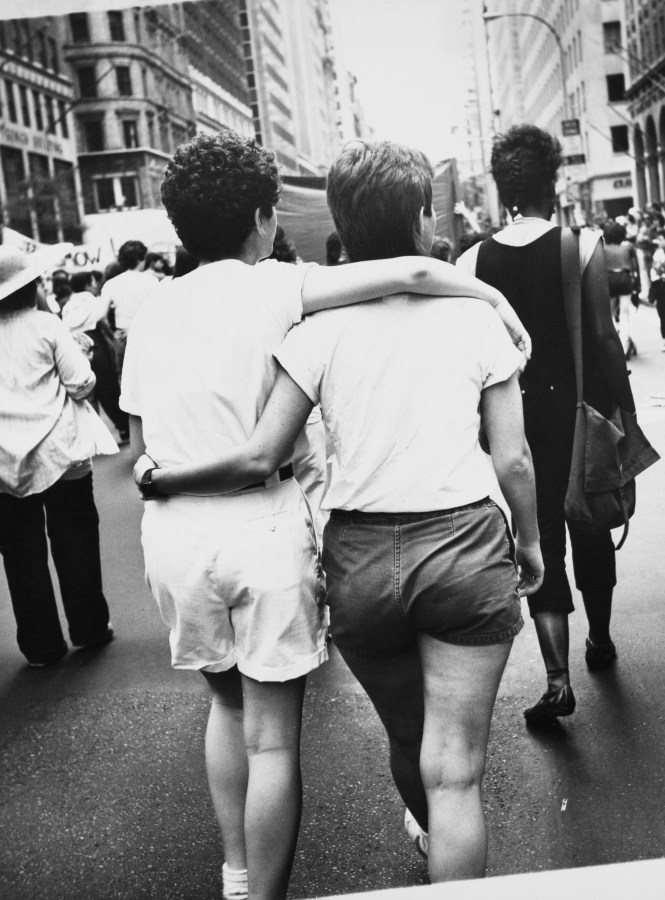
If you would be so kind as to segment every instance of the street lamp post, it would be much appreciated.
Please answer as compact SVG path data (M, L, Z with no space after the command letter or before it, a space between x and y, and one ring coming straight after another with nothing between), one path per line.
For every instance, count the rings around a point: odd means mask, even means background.
M536 20L546 27L551 33L556 41L559 50L563 97L563 102L564 118L569 119L568 101L566 84L565 61L565 55L563 45L560 37L553 25L542 17L536 14L520 12L513 13L483 13L483 21L488 22L503 18L516 17L527 17Z

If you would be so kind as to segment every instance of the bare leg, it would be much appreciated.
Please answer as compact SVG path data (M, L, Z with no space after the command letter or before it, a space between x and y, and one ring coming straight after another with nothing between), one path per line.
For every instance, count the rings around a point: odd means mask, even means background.
M391 774L402 799L424 831L428 831L427 810L427 800L420 772L420 759L423 723L423 692L421 664L416 644L381 660L370 660L357 657L340 649L341 655L373 704L386 730L389 740Z
M248 769L243 727L243 705L241 679L236 667L228 671L220 673L203 673L212 690L212 701L206 734L205 753L209 787L213 805L220 828L227 866L238 871L246 867L244 822L248 777Z
M306 680L305 676L284 683L258 682L243 675L244 729L249 772L245 814L245 828L249 893L252 900L281 900L286 896L299 829L302 805L302 785L300 767L300 743L302 712Z
M500 681L513 641L481 647L458 646L441 642L427 635L419 635L425 693L425 725L422 745L421 770L429 807L429 869L432 882L484 877L487 851L487 837L479 787L484 770L491 717Z

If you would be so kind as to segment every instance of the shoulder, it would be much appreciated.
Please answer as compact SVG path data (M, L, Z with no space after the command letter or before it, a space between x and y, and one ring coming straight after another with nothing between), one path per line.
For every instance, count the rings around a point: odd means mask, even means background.
M481 242L478 242L471 247L458 258L456 262L456 266L474 276L476 272L477 261Z

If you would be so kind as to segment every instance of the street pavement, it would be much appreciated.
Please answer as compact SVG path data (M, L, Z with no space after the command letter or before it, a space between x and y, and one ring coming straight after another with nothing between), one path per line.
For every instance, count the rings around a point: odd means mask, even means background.
M140 900L206 900L221 897L222 852L206 785L202 745L208 705L205 683L199 675L171 670L166 633L144 581L139 540L141 504L132 485L130 451L124 447L119 455L95 462L95 490L101 518L104 580L118 639L103 649L71 652L58 667L30 671L14 643L14 626L4 574L0 574L0 900ZM665 858L665 770L664 613L665 556L661 511L665 502L665 461L639 476L637 509L626 545L620 552L612 629L620 657L613 672L588 673L584 661L585 619L580 598L571 621L571 676L579 705L575 715L548 733L527 732L521 712L545 690L544 672L530 621L516 641L497 699L483 791L490 837L488 876L507 876ZM310 677L306 701L303 743L305 809L289 897L302 898L427 884L426 866L408 842L402 828L403 808L390 779L383 730L367 700L332 647L330 661ZM656 448L665 458L665 362L654 308L642 306L635 320L638 355L630 364L641 425ZM595 894L579 882L551 879L558 896ZM627 867L618 867L604 884L625 885ZM498 877L492 885L510 884L513 897L519 880ZM657 894L641 886L642 897L663 896L659 881Z

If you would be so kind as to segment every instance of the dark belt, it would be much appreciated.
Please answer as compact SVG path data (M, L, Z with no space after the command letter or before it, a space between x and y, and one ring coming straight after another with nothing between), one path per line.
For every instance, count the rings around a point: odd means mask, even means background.
M289 463L279 469L277 473L280 482L288 480L294 476L293 466ZM245 491L253 489L264 488L267 486L267 482L263 481L247 485L239 490L239 492Z

